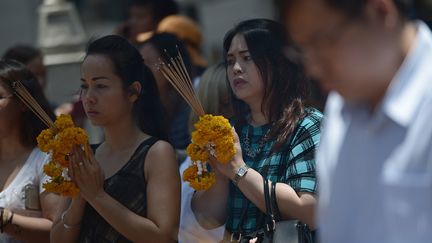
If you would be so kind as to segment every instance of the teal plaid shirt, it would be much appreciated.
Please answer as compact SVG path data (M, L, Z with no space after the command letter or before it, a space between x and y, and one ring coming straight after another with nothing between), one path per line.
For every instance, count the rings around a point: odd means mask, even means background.
M248 130L251 148L256 150L259 146L258 143L271 126L269 124L257 127L246 125L239 134L243 151L243 158L246 164L263 175L267 171L267 179L276 182L280 182L288 184L297 192L306 192L315 193L317 188L315 168L315 153L320 140L320 127L323 116L320 112L314 109L308 109L308 114L300 123L296 129L291 144L285 144L279 151L268 156L270 150L275 141L268 141L263 147L262 151L253 159L246 155L244 148L244 139ZM229 232L239 232L239 226L241 215L244 215L241 233L249 233L258 230L261 224L262 212L252 203L247 199L237 187L230 183L228 205L228 217L226 223L226 227Z

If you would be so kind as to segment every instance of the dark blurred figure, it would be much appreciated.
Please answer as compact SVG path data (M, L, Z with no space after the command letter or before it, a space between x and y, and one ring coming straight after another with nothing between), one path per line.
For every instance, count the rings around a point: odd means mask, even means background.
M414 3L414 7L413 14L414 18L418 18L423 20L429 27L430 28L432 28L432 1L430 0L415 0Z
M115 32L117 34L129 39L133 43L137 43L136 39L138 34L150 31L154 31L161 20L166 16L178 13L178 6L174 0L132 0L128 8L128 17L127 21L120 26Z
M156 65L163 61L167 63L169 57L174 57L178 55L179 50L192 81L195 78L192 75L192 67L189 55L183 43L173 35L168 33L163 33L161 34L156 34L139 46L139 50L143 58L145 63L151 70L156 80L162 103L167 112L170 129L169 132L169 140L174 147L181 150L185 149L190 142L190 137L188 129L188 123L190 108L180 95L164 76L161 74Z
M43 57L41 51L36 48L32 46L28 45L19 44L12 47L7 50L3 55L3 59L9 59L18 61L24 64L36 77L40 84L43 90L45 89L47 84L46 71L45 67L43 63Z

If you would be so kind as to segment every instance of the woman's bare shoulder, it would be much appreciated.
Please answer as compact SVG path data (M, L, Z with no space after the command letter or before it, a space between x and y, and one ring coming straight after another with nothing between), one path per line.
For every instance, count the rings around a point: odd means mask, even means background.
M146 168L146 172L163 170L174 168L178 171L178 168L175 151L171 144L163 140L159 140L154 144L150 147L147 155L145 164L147 169Z

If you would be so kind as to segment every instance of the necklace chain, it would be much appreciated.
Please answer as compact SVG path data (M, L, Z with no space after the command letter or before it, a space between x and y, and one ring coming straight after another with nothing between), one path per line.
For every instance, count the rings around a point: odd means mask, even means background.
M250 143L249 132L249 127L246 131L245 137L244 140L244 148L243 148L247 156L248 156L253 159L255 159L256 156L260 154L265 145L267 141L268 136L268 132L270 129L267 131L265 135L261 137L258 143L258 146L256 150L253 149Z

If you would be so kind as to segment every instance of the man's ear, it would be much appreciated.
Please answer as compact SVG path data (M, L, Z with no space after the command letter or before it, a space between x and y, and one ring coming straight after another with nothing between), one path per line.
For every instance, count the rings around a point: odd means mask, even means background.
M129 86L129 88L130 92L128 97L129 99L132 103L139 99L139 95L140 97L142 87L140 82L136 81Z

